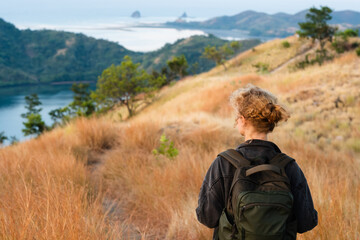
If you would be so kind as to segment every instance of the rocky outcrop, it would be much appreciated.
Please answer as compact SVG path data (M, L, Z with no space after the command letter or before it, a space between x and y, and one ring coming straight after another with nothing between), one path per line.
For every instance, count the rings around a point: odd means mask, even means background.
M132 13L131 17L134 18L140 18L141 16L140 12L138 11L136 11Z

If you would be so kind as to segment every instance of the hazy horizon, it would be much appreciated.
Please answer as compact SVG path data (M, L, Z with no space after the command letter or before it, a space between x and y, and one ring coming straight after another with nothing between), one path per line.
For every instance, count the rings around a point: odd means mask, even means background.
M360 1L348 0L340 1L324 1L320 0L314 1L305 0L300 2L293 2L281 0L274 0L270 2L265 0L256 0L244 3L232 0L223 0L220 5L218 1L210 0L206 1L202 0L195 1L189 0L184 0L180 3L161 0L154 0L150 2L143 0L134 0L130 2L122 3L124 1L109 0L105 0L100 3L94 0L90 0L86 1L82 0L64 0L60 2L52 0L34 0L30 2L25 0L13 0L0 3L0 18L15 24L23 24L28 22L45 23L56 23L63 22L82 21L102 19L110 19L122 17L128 17L136 10L140 11L143 17L174 17L179 16L186 12L189 17L202 18L208 18L227 15L230 16L249 10L271 14L282 12L290 14L294 14L312 7L328 6L335 11L347 10L360 11Z

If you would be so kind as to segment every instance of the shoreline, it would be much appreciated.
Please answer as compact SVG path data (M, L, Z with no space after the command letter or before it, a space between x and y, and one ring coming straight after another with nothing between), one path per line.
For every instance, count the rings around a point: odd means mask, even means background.
M69 81L51 82L42 83L32 84L33 83L16 84L10 85L0 86L0 89L4 89L14 87L28 87L41 86L52 85L50 86L63 85L71 85L75 83L87 83L92 84L90 83L94 83L98 82L94 80L93 81L89 80L84 80L82 81Z

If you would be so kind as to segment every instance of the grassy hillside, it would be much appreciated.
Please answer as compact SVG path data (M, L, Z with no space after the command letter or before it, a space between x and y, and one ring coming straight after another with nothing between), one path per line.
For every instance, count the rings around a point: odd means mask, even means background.
M320 67L316 66L294 71L292 60L313 49L311 42L301 41L292 37L287 39L291 45L290 49L283 48L280 40L269 42L236 57L228 63L229 70L225 72L223 67L214 68L209 72L182 80L172 86L166 87L160 92L157 100L131 119L121 121L117 110L102 118L79 119L63 128L45 134L36 139L0 150L0 181L3 186L0 191L0 238L7 239L211 239L211 231L197 222L195 212L199 190L206 171L217 154L225 149L236 146L243 141L234 127L234 117L227 99L233 90L250 83L266 88L277 95L280 101L286 105L292 115L288 122L282 124L269 136L283 151L294 157L306 175L313 197L315 206L319 213L319 225L312 231L299 236L299 240L328 239L359 239L360 219L360 177L358 173L360 165L360 96L357 90L360 85L360 58L353 52L346 53ZM154 156L151 151L159 146L162 133L173 142L180 154L172 160L162 156ZM269 73L260 75L253 65L259 62L269 63ZM344 104L337 102L338 97Z

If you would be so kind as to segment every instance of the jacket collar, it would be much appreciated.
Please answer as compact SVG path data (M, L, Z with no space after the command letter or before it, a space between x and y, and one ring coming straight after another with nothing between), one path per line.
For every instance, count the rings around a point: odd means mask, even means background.
M237 147L237 150L240 150L240 148L247 147L265 147L270 148L276 151L277 152L281 153L281 151L278 146L274 143L269 141L257 139L250 139L241 144Z

